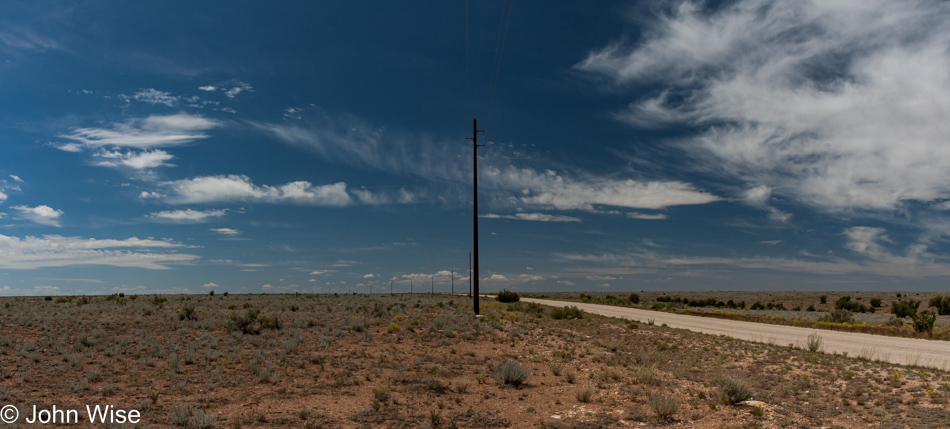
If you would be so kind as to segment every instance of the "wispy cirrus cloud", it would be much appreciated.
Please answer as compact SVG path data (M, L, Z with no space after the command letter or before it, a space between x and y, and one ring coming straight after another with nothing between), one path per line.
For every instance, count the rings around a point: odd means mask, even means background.
M911 201L939 203L950 198L950 134L946 119L950 115L950 26L950 3L918 0L898 3L885 1L837 2L822 1L776 2L742 0L711 7L697 1L672 4L656 2L652 9L660 14L636 21L648 26L636 43L617 42L596 50L575 68L611 79L616 90L657 85L661 89L635 95L632 103L615 117L639 127L685 125L700 129L699 136L675 142L709 172L745 182L750 188L769 191L829 212L856 210L887 211L901 208ZM776 211L769 215L780 219L787 214Z
M315 185L306 181L297 181L278 186L256 185L247 176L235 175L222 175L218 176L205 176L162 183L168 190L168 200L173 203L253 202L309 204L327 206L346 206L353 202L345 183L341 182L325 185Z
M187 209L181 210L162 211L149 214L147 217L158 221L180 223L194 223L203 222L209 219L227 215L227 210L200 210Z
M449 184L459 188L471 182L471 153L462 145L446 145L426 136L402 134L371 125L353 116L332 117L321 114L319 119L307 124L258 124L254 125L290 145L305 148L325 158L357 166L404 175L412 175ZM485 161L481 174L484 189L491 194L488 203L504 208L523 207L594 211L597 206L606 206L630 208L663 208L679 205L704 204L721 200L718 196L703 191L688 183L677 181L645 180L611 177L583 172L559 172L520 165L519 161L508 158L500 157Z
M209 137L206 131L222 126L219 122L199 116L183 113L172 115L154 115L113 124L107 128L77 128L59 137L75 142L56 146L62 150L71 151L85 147L97 148L102 146L125 147L139 149L148 149L181 145Z
M512 215L502 215L491 213L484 215L480 215L479 217L491 219L507 219L544 222L581 222L580 218L569 216L545 214L543 213L516 213Z
M123 167L135 170L141 170L159 167L172 166L174 165L167 162L175 157L162 149L146 150L138 152L128 151L124 152L118 151L111 151L102 149L92 155L100 160L95 165L106 167Z
M131 97L136 100L150 104L162 104L173 108L179 101L180 97L172 95L171 93L157 90L153 88L140 90Z
M242 231L230 228L215 228L210 230L227 237L234 237L242 234Z
M198 256L173 252L167 250L183 247L183 245L164 240L140 239L134 237L120 240L114 239L85 239L77 237L65 237L57 235L48 235L40 237L29 236L22 238L0 235L0 268L17 270L82 265L104 265L120 267L133 267L149 269L169 269L168 264L184 263L198 259ZM165 249L165 252L144 252L140 250L119 250L124 249Z

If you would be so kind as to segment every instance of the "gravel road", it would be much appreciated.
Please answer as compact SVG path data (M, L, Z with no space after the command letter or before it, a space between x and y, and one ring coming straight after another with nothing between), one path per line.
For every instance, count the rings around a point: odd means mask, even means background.
M826 353L836 353L905 365L914 365L945 370L950 369L950 342L920 339L901 338L876 335L813 329L676 314L647 310L601 305L529 298L522 298L521 300L555 307L576 306L585 312L607 316L639 321L645 323L652 318L656 325L665 324L670 327L715 335L723 335L738 339L780 345L791 345L802 348L807 345L809 335L816 333L822 338L823 346L822 351Z

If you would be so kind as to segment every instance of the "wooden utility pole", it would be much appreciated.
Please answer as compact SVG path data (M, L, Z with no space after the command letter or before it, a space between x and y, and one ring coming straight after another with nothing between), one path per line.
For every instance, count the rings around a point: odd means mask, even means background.
M465 138L473 141L473 206L473 227L474 267L474 273L473 306L475 314L479 315L479 283L478 274L479 270L478 257L478 193L477 188L478 180L477 157L477 148L484 145L477 145L477 136L478 132L485 132L477 129L477 119L473 117L473 136Z

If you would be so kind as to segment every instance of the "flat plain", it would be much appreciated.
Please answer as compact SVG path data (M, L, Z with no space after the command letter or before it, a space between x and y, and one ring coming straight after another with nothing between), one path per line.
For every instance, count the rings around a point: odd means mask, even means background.
M869 358L822 353L821 337L802 347L755 343L519 302L509 304L483 299L482 318L475 318L468 297L435 294L359 295L217 295L175 296L16 297L0 298L0 405L18 405L22 419L9 427L30 426L22 420L35 405L39 408L84 409L85 405L106 404L142 412L139 425L108 425L104 427L306 427L310 428L525 427L572 428L650 427L740 428L769 427L914 427L950 427L950 374L937 369L889 364ZM640 305L649 306L652 298L644 292Z

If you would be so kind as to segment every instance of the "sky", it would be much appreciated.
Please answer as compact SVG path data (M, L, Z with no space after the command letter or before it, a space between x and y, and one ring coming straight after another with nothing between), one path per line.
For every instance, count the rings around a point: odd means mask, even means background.
M939 1L613 1L591 2L500 0L399 3L359 1L222 2L12 1L0 3L0 296L27 295L193 293L388 292L468 290L473 213L472 120L478 119L479 229L481 291L796 290L945 290L950 272L950 28L950 3Z

